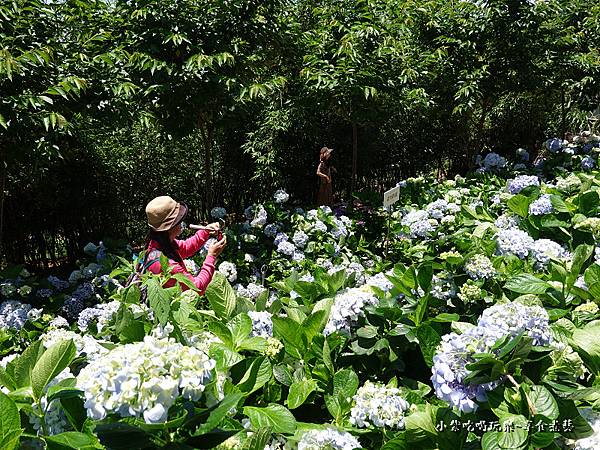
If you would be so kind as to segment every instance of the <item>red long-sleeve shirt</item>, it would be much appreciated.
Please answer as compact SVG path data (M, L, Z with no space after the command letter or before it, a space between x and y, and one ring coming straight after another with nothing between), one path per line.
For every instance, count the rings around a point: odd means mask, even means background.
M169 265L172 269L171 274L181 273L191 280L198 289L203 293L212 279L215 269L215 257L208 254L198 275L194 276L187 271L185 264L169 259ZM210 236L209 232L205 230L198 230L193 236L185 240L174 240L174 246L183 260L193 255L202 248ZM148 246L148 256L149 260L160 258L158 242L151 240ZM155 274L160 274L162 270L159 260L148 267L148 271ZM171 287L176 284L176 280L172 277L164 285L164 287ZM186 290L190 288L183 283L180 283L181 289Z

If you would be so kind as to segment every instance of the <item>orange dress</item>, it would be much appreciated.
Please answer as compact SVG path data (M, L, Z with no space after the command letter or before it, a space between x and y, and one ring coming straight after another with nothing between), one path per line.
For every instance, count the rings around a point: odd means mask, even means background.
M320 177L320 184L318 193L317 198L317 206L325 205L329 206L333 206L333 194L332 183L327 183L326 179ZM331 169L326 163L321 161L318 167L318 171L326 175L331 179Z

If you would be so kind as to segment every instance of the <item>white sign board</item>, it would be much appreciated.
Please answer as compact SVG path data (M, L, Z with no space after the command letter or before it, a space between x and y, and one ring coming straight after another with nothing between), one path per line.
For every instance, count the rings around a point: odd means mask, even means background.
M399 200L400 192L400 188L401 187L397 186L389 190L384 193L383 206L387 208Z

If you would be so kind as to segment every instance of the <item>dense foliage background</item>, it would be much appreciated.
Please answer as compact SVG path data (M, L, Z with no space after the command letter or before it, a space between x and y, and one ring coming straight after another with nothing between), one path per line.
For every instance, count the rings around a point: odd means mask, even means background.
M319 148L324 144L336 149L333 163L339 171L334 182L338 197L348 199L350 191L384 191L398 179L424 171L460 173L472 164L474 153L486 148L505 155L524 145L535 156L544 138L593 127L600 100L600 5L594 0L501 1L287 0L74 1L13 0L0 2L0 243L3 261L48 263L66 257L73 259L82 242L114 235L138 242L145 232L143 205L156 194L169 194L190 204L195 219L204 218L213 206L222 205L232 212L282 186L303 204L313 201L317 185L315 172Z

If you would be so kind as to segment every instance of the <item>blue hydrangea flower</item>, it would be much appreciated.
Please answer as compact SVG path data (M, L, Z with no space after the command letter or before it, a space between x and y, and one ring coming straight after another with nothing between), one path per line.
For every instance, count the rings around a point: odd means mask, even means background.
M529 161L530 157L530 156L526 149L520 148L519 147L516 151L516 156L520 158L521 160L526 162Z
M529 205L529 215L544 215L549 214L553 212L553 206L549 194L544 194L534 201Z
M571 254L558 243L549 239L539 239L534 242L530 249L534 261L534 265L538 270L545 269L551 259L561 260L562 259L571 259Z
M591 170L595 167L595 162L593 158L589 156L587 156L583 158L581 162L581 166L582 170L586 171Z
M561 140L557 138L552 138L548 140L545 143L546 148L552 153L556 153L560 151L562 147L562 140Z
M532 186L539 186L539 180L537 176L533 175L518 175L514 180L509 180L508 185L508 189L509 193L513 194L517 194L527 187Z

